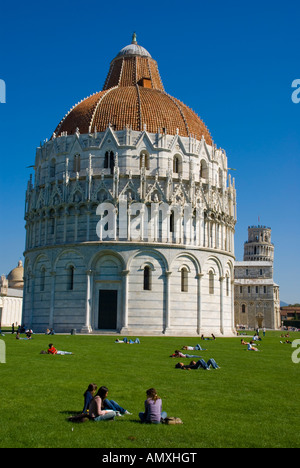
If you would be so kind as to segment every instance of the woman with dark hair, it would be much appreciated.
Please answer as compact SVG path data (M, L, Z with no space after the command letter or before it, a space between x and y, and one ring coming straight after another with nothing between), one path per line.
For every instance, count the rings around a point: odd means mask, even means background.
M147 399L145 401L145 412L139 412L139 416L142 423L151 423L158 424L167 417L167 413L162 411L162 400L157 394L156 390L153 388L149 388L146 392Z
M92 383L88 385L88 387L83 396L84 396L84 407L82 413L88 413L89 405L92 400L97 389L97 385L93 383Z
M103 399L104 401L106 394L107 396L108 389L105 387L100 387L96 395L92 400L90 403L89 408L89 418L97 422L103 420L110 420L115 418L116 414L116 412L111 410L106 410L102 409L103 405Z
M126 414L130 415L131 413L127 410L120 406L116 401L112 400L108 400L107 396L108 394L108 388L104 386L102 386L99 390L99 392L101 388L102 408L107 410L111 410L115 412L117 416L122 416Z

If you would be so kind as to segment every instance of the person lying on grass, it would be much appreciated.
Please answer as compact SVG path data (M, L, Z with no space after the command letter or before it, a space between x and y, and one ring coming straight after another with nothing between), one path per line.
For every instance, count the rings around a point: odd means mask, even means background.
M201 336L201 340L216 340L216 336L215 338L214 334L211 334L211 338L207 337L204 337L203 333Z
M247 342L242 339L241 340L241 344L244 345L253 344L256 343L252 340L249 342Z
M259 351L257 348L249 343L248 342L247 349L247 350L252 351Z
M201 356L195 355L184 354L179 351L180 350L175 350L174 354L170 355L170 357L175 358L173 357L189 358L201 358Z
M190 361L192 362L188 365L184 365L183 363L177 363L175 366L175 368L179 368L184 370L197 369L201 369L210 370L210 366L212 366L213 369L219 369L219 367L215 360L211 358L212 359L209 359L207 363L202 359L196 362L197 361Z
M134 344L140 344L140 342L139 338L136 338L134 341L130 339L129 341L127 338L125 338L122 340L117 339L116 338L115 343L119 343Z
M57 350L51 342L49 345L48 351L47 349L47 354L49 354L56 355L54 354L60 355L64 355L68 354L70 355L74 354L72 352L62 351Z
M200 344L195 345L197 346L184 346L183 345L182 350L194 350L205 351L205 349L203 349L200 345Z

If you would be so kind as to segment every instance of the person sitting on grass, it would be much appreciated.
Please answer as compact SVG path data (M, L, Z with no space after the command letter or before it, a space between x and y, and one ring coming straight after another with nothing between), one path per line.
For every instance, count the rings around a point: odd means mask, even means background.
M114 419L117 415L115 411L102 409L103 403L103 398L105 398L105 394L108 393L102 388L104 387L100 387L96 395L91 401L89 407L89 418L94 421L97 422L104 420L114 420Z
M146 391L147 398L144 403L145 408L145 412L140 412L139 417L142 423L146 423L159 424L165 420L167 416L167 412L162 412L162 400L157 394L156 390L153 388L151 388Z
M32 338L25 337L21 337L19 332L17 332L16 335L16 339L19 340L27 340Z
M27 329L29 330L26 330L26 335L27 339L31 339L32 337L33 331L31 329Z
M95 393L97 390L97 385L93 383L92 383L88 385L88 387L83 396L84 396L84 407L82 413L87 414L89 409L89 405L93 398Z
M65 351L60 351L55 348L51 342L49 345L48 351L47 349L47 354L50 354L55 355L55 354L60 355L64 355L68 354L71 355L74 353Z
M253 336L253 340L254 342L257 341L262 341L261 337L257 334Z
M187 370L194 369L201 369L210 370L210 366L212 366L213 369L219 369L219 367L215 360L212 358L210 359L209 359L207 363L202 359L198 360L197 362L195 361L190 361L192 362L188 365L184 365L183 363L177 363L175 366L175 368L179 368L184 370L187 369Z
M127 410L120 406L116 401L112 400L108 400L107 396L108 394L108 388L104 386L100 387L98 394L99 392L99 395L101 390L102 405L102 409L111 410L115 411L117 416L129 415L133 414Z

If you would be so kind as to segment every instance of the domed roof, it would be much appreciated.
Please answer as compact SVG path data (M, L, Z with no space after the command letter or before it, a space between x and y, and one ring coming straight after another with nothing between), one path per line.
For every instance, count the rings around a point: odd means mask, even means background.
M136 34L134 32L132 40L132 43L121 49L122 50L118 53L116 57L127 56L131 56L133 55L151 57L150 53L144 48L141 46L137 44L136 38Z
M165 92L156 62L145 49L137 45L135 34L132 43L121 50L111 62L109 71L104 85L103 90L85 99L73 107L56 128L55 133L57 137L63 133L74 134L78 128L80 133L84 134L95 131L102 132L110 125L114 130L122 130L126 127L132 128L132 130L141 131L145 129L151 133L165 132L173 135L178 134L185 137L192 136L200 140L203 136L208 144L213 144L209 131L198 115L187 106Z
M23 278L24 274L24 270L23 266L22 261L18 261L18 266L11 271L8 275L7 277L8 283L9 288L21 289L23 288L24 282Z

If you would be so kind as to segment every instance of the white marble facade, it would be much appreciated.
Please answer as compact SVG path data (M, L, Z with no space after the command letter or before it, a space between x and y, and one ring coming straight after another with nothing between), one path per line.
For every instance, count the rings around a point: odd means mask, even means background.
M56 332L68 332L72 329L86 333L111 330L130 335L154 334L179 335L196 335L200 334L231 335L234 330L233 272L234 266L234 232L236 220L236 195L234 183L228 174L227 159L225 151L193 138L157 133L139 132L126 128L122 131L115 131L109 126L105 132L59 136L45 142L37 149L34 181L30 178L26 194L26 244L25 257L23 322L38 332L53 327ZM110 206L113 229L107 237L108 221L107 210ZM120 224L121 210L127 219L125 227ZM97 214L97 208L104 203L102 214ZM148 217L147 226L144 216L146 210Z

